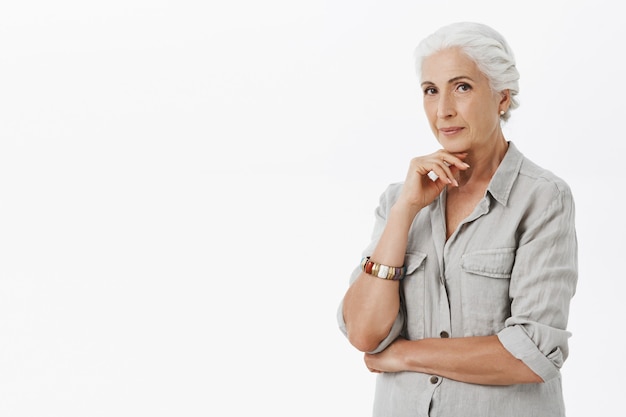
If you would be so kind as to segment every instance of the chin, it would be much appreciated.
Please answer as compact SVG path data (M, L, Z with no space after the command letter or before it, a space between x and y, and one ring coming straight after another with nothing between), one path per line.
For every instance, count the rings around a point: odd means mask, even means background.
M439 142L445 150L451 153L456 153L469 152L470 146L469 148L468 144L461 140L452 140L449 139L445 140L440 140Z

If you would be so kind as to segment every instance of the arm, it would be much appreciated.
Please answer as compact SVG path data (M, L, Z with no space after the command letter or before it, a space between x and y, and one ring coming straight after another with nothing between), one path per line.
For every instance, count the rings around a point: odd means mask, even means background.
M343 316L346 324L347 336L352 345L364 352L373 351L387 335L396 319L400 306L399 281L383 280L361 272L346 293L343 302ZM398 205L393 207L380 240L371 257L376 262L391 266L403 266L408 238L408 233L413 217L410 213L402 213Z
M427 156L413 159L399 197L392 205L387 217L386 208L382 203L377 212L377 227L382 228L382 232L370 257L372 261L389 266L402 267L404 263L409 231L414 218L421 209L429 204L450 184L458 185L452 180L459 169L467 169L467 165L462 162L463 155L452 155L443 150ZM399 282L380 279L361 272L351 284L344 297L342 307L342 313L348 339L358 349L364 352L373 352L388 335L398 316L400 307ZM434 170L440 178L433 182L427 175L430 170ZM444 159L453 165L444 164Z
M574 294L577 280L577 248L574 221L574 205L569 189L564 188L556 192L544 192L533 196L533 208L527 222L520 227L520 241L512 274L509 295L511 299L511 316L505 321L505 327L497 335L447 339L427 339L415 341L397 340L384 351L375 355L365 355L366 364L372 372L388 372L411 371L439 375L463 382L496 385L503 385L546 381L559 376L559 370L567 356L567 341L569 334L566 329L570 300Z
M559 371L568 355L568 340L571 335L567 328L571 300L575 293L578 276L577 245L574 202L569 187L557 181L557 193L542 192L532 197L536 207L535 213L522 230L509 290L511 301L511 316L505 322L505 328L498 333L499 340L512 355L522 360L545 381L559 376Z
M542 379L520 360L511 355L499 341L498 336L488 336L442 339L426 339L411 341L399 339L382 352L377 354L365 354L365 363L371 372L389 372L410 371L437 375L463 382L488 385L505 385L542 382Z

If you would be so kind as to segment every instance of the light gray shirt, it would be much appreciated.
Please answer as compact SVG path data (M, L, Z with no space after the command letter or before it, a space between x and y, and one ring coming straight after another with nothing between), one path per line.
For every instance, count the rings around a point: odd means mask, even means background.
M570 301L575 292L577 280L577 247L573 197L567 184L552 173L534 164L509 143L509 149L491 181L484 196L469 217L462 221L447 241L445 215L446 195L445 191L432 203L417 214L410 231L405 262L407 274L401 283L401 310L388 336L374 352L380 352L400 335L411 340L428 338L497 335L504 347L543 379L544 383L503 386L478 385L455 381L436 375L408 372L378 374L373 413L374 417L486 417L565 416L560 369L568 355L568 340L570 333L566 330ZM390 208L399 196L402 182L390 185L382 195L375 213L376 220L371 242L363 252L363 257L371 255L383 231ZM341 332L346 333L340 305L337 316ZM358 266L350 278L350 283L356 279L360 271Z

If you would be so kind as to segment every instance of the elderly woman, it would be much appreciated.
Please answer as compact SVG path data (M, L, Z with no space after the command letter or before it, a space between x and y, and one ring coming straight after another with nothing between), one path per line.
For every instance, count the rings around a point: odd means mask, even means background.
M568 311L577 284L577 245L572 194L566 182L530 161L504 135L500 126L517 106L518 75L513 54L504 38L489 26L473 23L457 23L444 27L422 41L415 52L426 116L441 149L432 154L412 159L404 182L389 185L380 198L372 240L364 250L362 263L356 267L338 312L339 326L353 346L364 353L367 369L378 374L373 416L484 416L565 416L560 369L568 355Z

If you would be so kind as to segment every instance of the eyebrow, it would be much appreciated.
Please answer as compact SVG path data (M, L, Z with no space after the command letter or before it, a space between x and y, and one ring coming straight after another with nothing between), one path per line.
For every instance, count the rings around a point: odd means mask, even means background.
M474 81L471 77L465 76L456 76L458 77L454 77L446 82L449 84L451 84L463 79L469 80L470 81ZM421 83L421 86L428 85L436 85L436 84L430 81L425 81Z

